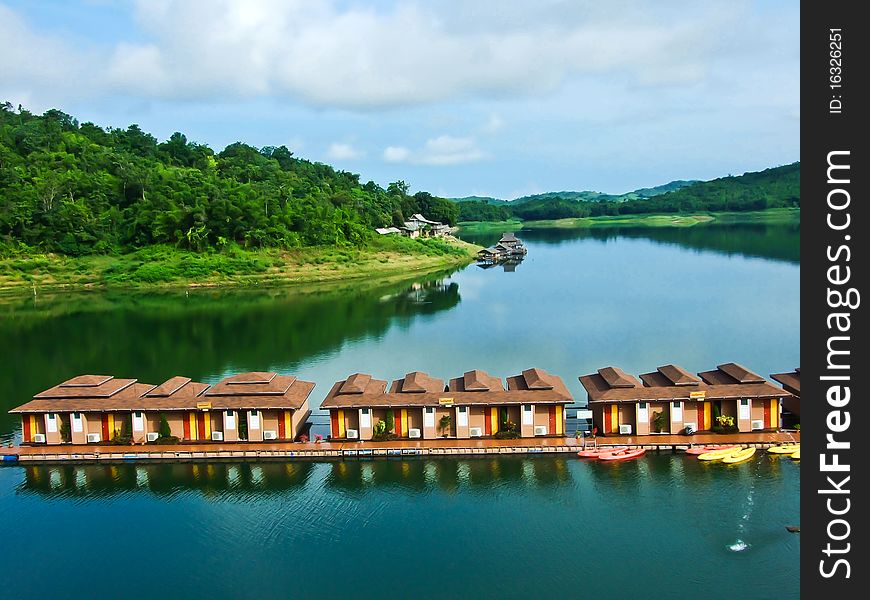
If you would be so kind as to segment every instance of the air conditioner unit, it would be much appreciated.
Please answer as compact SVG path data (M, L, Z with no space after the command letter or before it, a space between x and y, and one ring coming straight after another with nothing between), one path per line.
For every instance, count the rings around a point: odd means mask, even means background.
M45 434L37 433L33 435L33 442L36 443L45 443L46 439Z
M354 429L346 429L346 438L349 439L358 439L359 435L358 430Z
M481 437L483 433L482 428L478 427L473 427L469 429L469 433L470 437Z
M698 431L697 424L693 422L684 422L684 428L689 431Z
M224 439L223 432L219 431L212 431L211 434L211 440L214 441L223 441Z
M632 431L632 427L631 424L620 424L619 427L619 434L622 435L631 435Z
M277 432L273 430L264 430L263 433L263 439L266 440L273 440L277 439Z
M762 420L752 420L751 423L751 429L754 430L759 430L764 429L764 421Z
M159 433L157 432L149 432L146 434L146 438L147 442L156 442L159 437Z
M534 429L534 434L535 436L542 435L546 435L548 434L548 430L547 426L535 426Z
M87 442L90 443L97 443L101 441L101 435L98 433L88 433L87 436Z
M421 433L420 429L414 428L410 429L409 430L409 438L419 438L421 437Z

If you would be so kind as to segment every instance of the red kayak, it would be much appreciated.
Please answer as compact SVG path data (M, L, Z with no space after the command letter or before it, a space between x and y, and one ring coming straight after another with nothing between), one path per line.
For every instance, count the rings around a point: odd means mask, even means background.
M616 447L604 447L578 451L576 456L588 458L599 458L601 456L623 451L627 449L626 447L614 446Z
M726 449L731 448L737 449L737 446L725 445L701 445L686 449L685 454L690 455L699 455L710 451L717 450L722 450Z
M599 460L606 461L617 461L634 459L643 455L646 450L642 448L635 448L637 449L628 450L599 456Z

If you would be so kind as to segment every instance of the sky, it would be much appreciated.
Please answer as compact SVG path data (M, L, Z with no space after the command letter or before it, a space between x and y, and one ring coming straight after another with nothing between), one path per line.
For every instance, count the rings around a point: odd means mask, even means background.
M485 195L506 198L547 191L588 190L619 193L681 179L710 179L799 161L799 3L790 1L584 1L435 0L426 2L333 0L0 0L0 99L39 113L53 107L101 126L125 127L134 122L163 141L176 131L218 150L238 140L258 147L286 145L299 157L325 162L383 185L399 180L441 196Z

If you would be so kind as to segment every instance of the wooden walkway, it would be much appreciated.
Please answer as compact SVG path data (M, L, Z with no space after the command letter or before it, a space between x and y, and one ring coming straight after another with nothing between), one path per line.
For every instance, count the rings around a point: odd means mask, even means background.
M476 439L399 440L386 442L256 443L187 443L175 445L144 445L128 446L106 445L75 445L0 447L0 465L39 462L176 461L204 461L219 460L240 461L303 459L327 460L378 457L444 456L510 454L573 453L583 448L583 441L572 438L528 438L510 440ZM737 444L764 447L800 440L799 433L751 433L727 435L699 434L690 437L674 435L634 436L614 436L600 437L596 440L599 446L621 445L659 451L681 451L692 445L713 444ZM586 446L591 446L595 442L587 437Z

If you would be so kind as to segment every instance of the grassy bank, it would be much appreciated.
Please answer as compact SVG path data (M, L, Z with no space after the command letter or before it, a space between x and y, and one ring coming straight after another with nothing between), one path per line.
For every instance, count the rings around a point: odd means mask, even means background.
M311 247L292 250L267 249L247 250L236 247L223 252L195 253L167 246L152 246L129 254L74 257L50 254L21 253L0 259L0 293L35 288L42 291L99 288L149 288L191 286L227 286L297 284L332 282L370 278L387 278L415 273L423 273L461 266L472 261L479 247L457 240L418 240L390 236L375 238L364 248Z
M800 208L777 208L760 211L732 212L702 212L694 214L646 214L590 217L586 218L570 218L554 220L524 221L515 220L494 222L460 222L461 231L473 233L503 230L568 228L619 227L690 227L702 224L744 224L749 223L766 224L800 223Z

